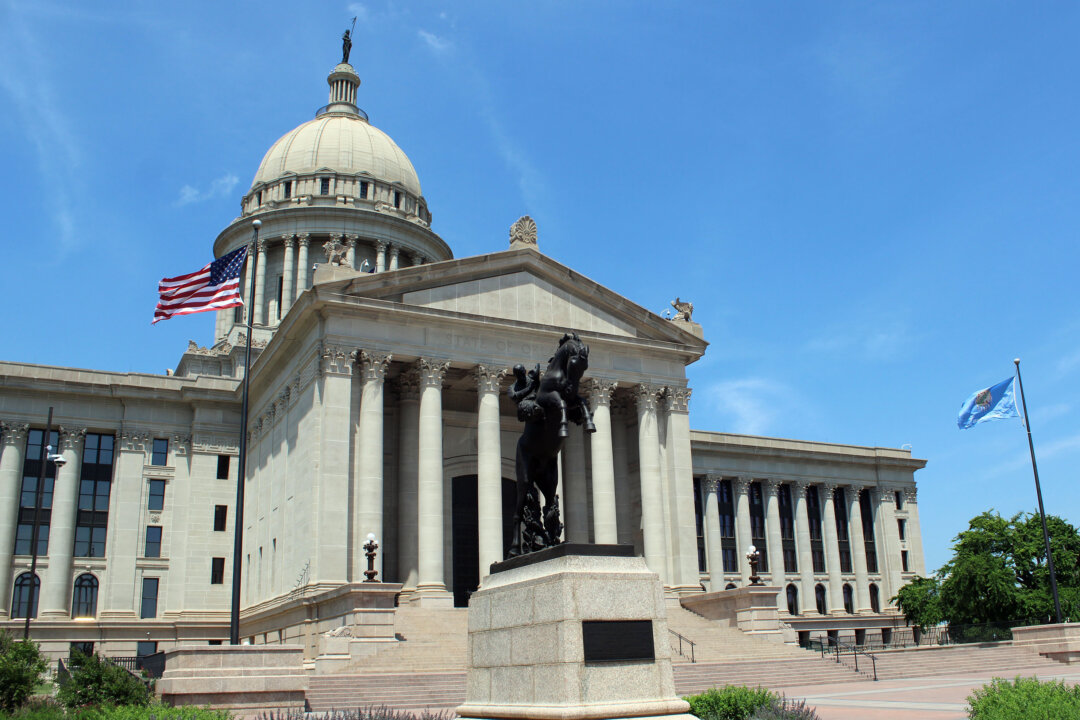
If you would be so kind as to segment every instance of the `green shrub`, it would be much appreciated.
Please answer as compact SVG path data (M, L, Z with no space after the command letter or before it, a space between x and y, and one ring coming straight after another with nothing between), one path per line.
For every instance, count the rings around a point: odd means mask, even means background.
M761 707L751 716L750 720L821 720L814 709L806 705L805 701L797 701L774 697Z
M149 705L103 706L82 708L74 711L74 720L230 720L231 714L226 710L189 706L173 707L158 703ZM48 717L40 720L53 720Z
M700 694L684 698L690 705L690 712L702 720L748 720L759 709L778 696L763 687L751 688L740 686L726 686L722 688L710 689Z
M51 697L31 697L20 707L9 714L0 712L0 717L9 718L13 720L65 720L66 710Z
M0 709L11 711L22 705L29 698L49 664L32 641L16 641L7 633L0 630Z
M1041 720L1074 720L1080 716L1080 686L1067 686L1061 681L1040 682L1036 677L1022 678L1018 676L1011 681L995 677L990 684L976 690L968 699L970 720L1014 720L1018 718L1037 718Z
M96 655L86 655L76 652L72 657L69 679L62 684L57 694L59 701L68 708L78 708L105 705L124 705L147 706L150 701L150 690L137 678L122 668L108 662Z

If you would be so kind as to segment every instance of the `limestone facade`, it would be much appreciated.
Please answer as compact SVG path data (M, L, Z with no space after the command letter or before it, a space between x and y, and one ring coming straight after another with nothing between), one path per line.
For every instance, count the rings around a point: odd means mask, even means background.
M587 436L575 425L565 447L559 493L569 542L631 543L671 598L748 582L748 545L762 548L767 582L785 589L777 603L781 618L889 614L889 600L907 579L924 571L914 473L925 464L905 451L691 431L686 367L707 351L701 327L684 316L668 321L542 254L534 222L518 224L509 249L459 260L430 228L431 216L408 157L354 105L359 79L348 65L331 72L331 104L271 147L242 203L242 213L213 242L218 257L252 240L251 220L262 220L256 272L247 266L242 287L255 287L242 557L232 557L246 314L231 309L218 312L213 344L190 344L172 374L162 376L0 363L0 626L19 627L29 593L29 534L43 421L52 406L62 467L47 462L37 572L41 590L32 633L55 655L82 641L114 655L227 639L233 562L241 562L241 634L256 643L297 642L316 649L312 633L357 616L359 608L322 598L352 597L367 565L362 547L369 532L378 537L380 580L400 584L400 602L462 606L506 549L513 490L515 443L522 427L505 392L513 364L544 365L563 332L576 331L591 349L586 388L598 432Z

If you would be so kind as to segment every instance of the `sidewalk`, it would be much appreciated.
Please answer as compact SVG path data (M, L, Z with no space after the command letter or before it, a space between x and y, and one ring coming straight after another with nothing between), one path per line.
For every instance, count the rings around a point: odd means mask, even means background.
M976 689L989 682L995 676L1002 677L1000 673L940 675L931 677L826 685L785 687L775 689L791 698L806 700L807 704L815 707L821 720L966 720L967 697ZM1080 666L1073 670L1067 665L1061 665L1061 672L1052 674L1036 673L1040 680L1063 680L1070 685L1080 683ZM1023 677L1033 674L1020 672Z

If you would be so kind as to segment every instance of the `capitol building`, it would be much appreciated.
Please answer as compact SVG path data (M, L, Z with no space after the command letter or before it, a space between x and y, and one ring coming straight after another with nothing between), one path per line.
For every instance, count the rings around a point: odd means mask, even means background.
M254 305L217 311L214 337L185 348L173 372L157 375L0 362L0 625L17 634L29 614L32 637L56 657L77 643L111 655L144 655L180 644L228 643L233 564L241 563L240 635L246 643L300 643L311 661L324 651L320 638L343 628L393 640L393 608L462 608L509 545L515 490L515 445L522 428L508 393L511 366L545 364L564 332L576 332L591 349L584 387L597 432L572 425L562 453L559 494L568 542L630 544L662 581L669 603L750 583L749 547L759 549L761 581L776 589L776 611L791 641L829 632L886 633L903 622L890 600L905 582L925 571L914 473L926 464L903 449L854 446L691 429L686 367L705 355L708 335L687 310L668 320L544 255L543 231L525 216L485 254L457 259L441 237L409 156L356 105L360 78L352 66L342 62L328 76L330 103L268 148L234 218L208 248L218 258L251 242L253 220L261 221L254 274L250 257L240 282L244 299L254 282ZM247 311L253 324L242 557L233 554ZM378 583L364 584L369 533L377 539ZM43 441L65 462L46 461L44 487L36 488ZM31 547L36 503L40 497L36 564ZM55 408L52 438L43 438L49 407Z

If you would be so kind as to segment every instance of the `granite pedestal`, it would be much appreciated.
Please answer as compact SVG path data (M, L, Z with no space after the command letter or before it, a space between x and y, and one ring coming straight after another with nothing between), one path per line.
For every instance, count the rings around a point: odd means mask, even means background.
M611 718L665 718L691 720L688 704L675 694L670 655L663 588L657 575L648 570L642 557L633 557L630 546L562 545L491 566L492 572L469 601L467 700L458 710L460 717L547 720L575 720Z

